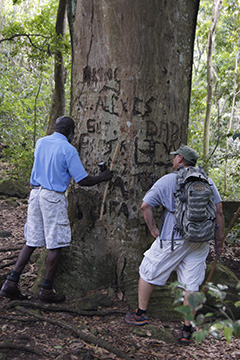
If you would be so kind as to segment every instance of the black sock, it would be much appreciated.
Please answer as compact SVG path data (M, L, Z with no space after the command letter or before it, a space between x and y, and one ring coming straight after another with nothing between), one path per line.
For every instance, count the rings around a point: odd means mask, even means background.
M184 325L182 330L186 332L190 332L191 334L192 326L190 325L188 326L184 324Z
M139 308L137 308L136 315L138 316L142 316L140 315L146 314L147 310L143 310Z
M44 279L44 282L42 284L42 288L47 289L52 289L53 285L53 280L51 279Z
M13 270L11 274L7 277L7 279L14 282L18 282L20 277L20 273Z

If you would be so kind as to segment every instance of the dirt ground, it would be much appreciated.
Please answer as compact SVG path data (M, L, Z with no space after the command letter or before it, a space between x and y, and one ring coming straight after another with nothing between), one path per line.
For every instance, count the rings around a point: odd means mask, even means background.
M79 300L75 298L67 298L66 302L60 305L46 306L32 297L29 302L23 303L0 298L0 360L18 360L22 359L35 360L44 359L48 360L55 359L61 360L94 359L135 359L139 360L172 359L202 359L206 360L211 359L240 359L240 339L232 339L229 345L224 338L218 339L209 336L198 345L193 341L189 346L179 344L177 340L180 334L182 325L180 322L163 322L159 319L150 319L151 326L168 330L176 340L170 344L156 338L150 327L143 327L139 330L129 325L124 322L124 315L129 310L124 299L113 298L110 307L100 307L94 312L83 313L76 306ZM2 284L11 270L20 250L24 243L23 234L23 229L26 217L27 204L18 200L18 208L10 204L9 200L0 200L0 230L1 234L0 253L0 285ZM222 259L236 274L240 279L240 265L239 260L240 256L239 241L235 241L227 245ZM38 270L33 262L29 262L21 278L21 291L31 295L31 287L37 275ZM214 256L212 252L210 257Z

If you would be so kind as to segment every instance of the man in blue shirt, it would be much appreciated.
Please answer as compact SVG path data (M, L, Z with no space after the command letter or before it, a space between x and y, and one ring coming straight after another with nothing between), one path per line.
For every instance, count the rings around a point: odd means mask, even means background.
M99 176L89 176L85 170L82 164L77 151L71 144L74 134L75 123L70 117L62 116L56 120L55 131L52 135L42 138L37 141L34 155L34 162L32 170L30 182L32 189L29 197L27 219L24 231L26 244L20 253L14 269L3 285L0 291L0 295L8 298L24 300L27 297L21 293L18 287L19 278L31 255L36 248L44 246L48 249L48 255L46 261L46 275L38 296L41 301L50 302L61 302L65 300L65 295L57 294L53 291L53 281L59 263L61 248L70 245L71 237L71 233L67 210L67 200L65 193L69 185L71 178L81 186L92 186L102 182L111 180L112 176L112 171L108 170L103 171Z

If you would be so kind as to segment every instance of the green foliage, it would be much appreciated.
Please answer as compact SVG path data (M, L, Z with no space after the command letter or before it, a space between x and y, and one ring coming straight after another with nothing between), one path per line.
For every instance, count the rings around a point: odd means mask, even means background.
M213 81L213 95L211 119L210 153L207 158L200 157L199 162L209 173L209 175L216 183L224 200L238 200L240 197L239 183L240 171L240 158L239 113L240 99L238 94L240 90L240 75L239 64L235 74L235 67L239 52L239 31L240 21L239 4L237 0L224 0L219 20L217 25L214 44L213 59L214 78ZM207 53L207 43L208 35L211 25L213 0L206 0L200 2L195 42L190 113L190 120L188 134L188 144L194 148L201 154L203 153L204 126L204 122L206 110L207 92L207 71L206 67ZM235 105L232 110L234 95L236 95L235 101Z
M43 72L39 72L34 65L30 67L26 64L26 60L22 54L9 57L1 53L0 56L1 65L0 94L0 115L1 137L1 142L8 146L1 155L7 160L16 165L15 174L26 174L29 179L29 170L27 174L25 170L32 166L32 155L29 159L28 153L32 153L36 138L41 136L45 133L50 107L51 87L49 87L49 78L51 79L52 74L51 66ZM35 124L37 129L37 134L35 135L34 130ZM10 60L13 66L7 66ZM37 95L39 91L41 87L41 92ZM18 170L22 167L22 171Z
M194 326L198 327L200 329L194 332L193 336L196 340L198 344L205 339L206 336L210 335L217 338L221 338L222 332L227 342L230 343L233 337L240 337L240 323L232 317L232 318L227 314L226 310L227 308L231 314L228 304L226 300L226 291L229 287L219 284L216 286L211 283L208 283L208 294L216 299L216 306L221 317L220 319L213 322L206 322L206 320L212 317L213 313L208 313L204 315L200 314L194 319L192 312L196 312L201 309L206 300L205 296L202 292L196 293L191 293L188 298L189 305L185 306L181 305L174 309L184 316L184 318L192 322ZM175 294L175 304L183 301L184 293L181 289L177 288L180 285L176 282L170 285L172 290ZM235 303L236 308L240 306L240 300ZM237 286L237 289L240 289L240 281Z
M2 161L15 165L11 169L11 175L23 179L28 183L33 160L33 152L35 144L38 138L44 136L47 128L51 105L51 99L54 86L54 56L60 49L64 55L68 69L71 64L69 34L64 38L56 36L55 27L58 1L42 0L35 2L27 0L15 2L15 7L6 0L0 4L1 18L0 30L1 34L0 43L0 68L1 72L0 83L0 125L1 131L0 142L7 146L0 155ZM69 107L70 71L66 73L66 92L68 94L67 103Z
M4 25L1 30L3 39L11 43L11 55L16 56L19 52L25 55L25 58L30 66L34 62L34 67L38 67L42 70L50 57L54 56L59 50L64 55L69 55L70 49L69 33L67 33L65 37L57 36L55 29L56 15L57 14L58 0L53 1L42 1L45 5L37 8L33 7L34 11L32 16L30 16L32 7L28 8L22 13L19 9L19 13L14 7L15 12L8 12L8 22L4 21ZM26 15L26 10L27 12L27 18Z

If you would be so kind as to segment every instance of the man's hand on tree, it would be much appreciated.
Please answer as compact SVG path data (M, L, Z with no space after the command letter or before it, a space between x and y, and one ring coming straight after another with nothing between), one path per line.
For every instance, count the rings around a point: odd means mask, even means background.
M102 179L102 181L108 181L112 179L113 175L113 171L112 171L108 169L104 170L103 173L102 171L100 175Z

